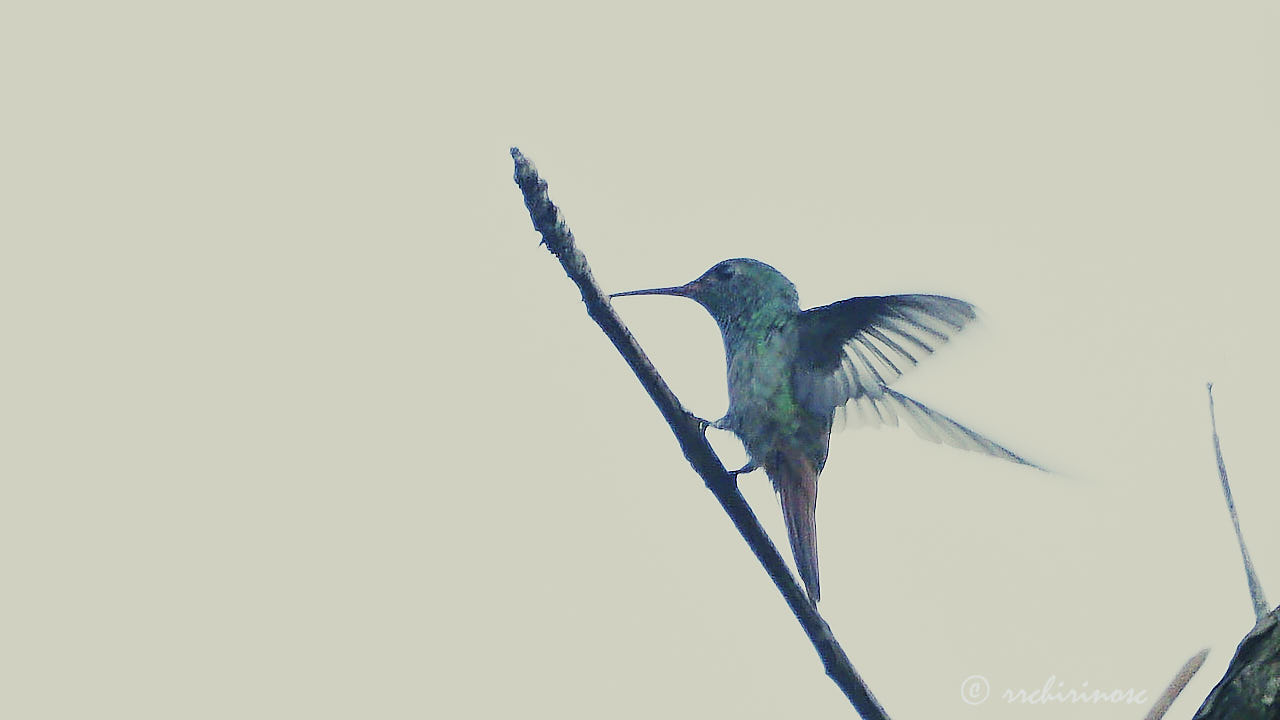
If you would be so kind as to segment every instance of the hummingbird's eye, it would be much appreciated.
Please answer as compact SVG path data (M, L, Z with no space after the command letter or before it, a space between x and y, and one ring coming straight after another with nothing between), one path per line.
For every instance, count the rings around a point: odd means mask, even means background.
M721 280L730 280L736 273L735 269L731 266L725 265L716 269L715 274L716 277Z

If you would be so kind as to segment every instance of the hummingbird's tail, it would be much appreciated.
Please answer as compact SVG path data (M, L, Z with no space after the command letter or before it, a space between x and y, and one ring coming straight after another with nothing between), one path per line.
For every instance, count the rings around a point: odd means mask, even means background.
M784 518L797 569L811 601L816 605L820 598L817 546L816 515L817 487L819 472L808 457L797 448L784 446L772 453L763 466L775 489L780 495Z

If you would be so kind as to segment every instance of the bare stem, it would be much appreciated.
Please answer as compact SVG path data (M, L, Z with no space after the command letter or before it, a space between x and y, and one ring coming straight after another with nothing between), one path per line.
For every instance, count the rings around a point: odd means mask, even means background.
M1268 614L1269 608L1243 537L1239 520L1230 487L1216 427L1216 420L1212 390L1212 383L1207 383L1213 444L1219 476L1242 556L1249 590L1255 613L1256 620L1260 621Z
M686 458L719 502L777 587L819 654L827 673L865 720L887 720L887 715L855 670L826 622L807 598L739 491L736 483L706 440L697 418L686 410L653 366L635 339L613 310L606 296L596 283L584 255L578 250L572 233L559 210L549 198L547 185L531 162L516 148L511 148L511 154L515 164L515 181L521 190L535 229L542 235L542 242L560 262L569 278L578 286L589 316L599 325L629 365L671 428Z

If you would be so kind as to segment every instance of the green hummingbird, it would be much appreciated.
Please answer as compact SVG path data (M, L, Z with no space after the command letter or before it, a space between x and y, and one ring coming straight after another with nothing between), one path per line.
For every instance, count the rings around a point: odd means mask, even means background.
M729 404L726 416L706 425L733 432L743 442L749 461L733 475L764 469L780 499L795 563L812 603L820 598L816 528L817 480L825 464L835 414L850 404L864 422L896 425L901 418L925 439L1035 467L1033 463L942 414L888 387L902 372L977 317L972 304L945 296L918 294L859 297L801 311L795 285L774 267L751 258L723 260L686 285L615 293L610 298L633 295L673 295L695 300L711 314L721 330L725 347Z

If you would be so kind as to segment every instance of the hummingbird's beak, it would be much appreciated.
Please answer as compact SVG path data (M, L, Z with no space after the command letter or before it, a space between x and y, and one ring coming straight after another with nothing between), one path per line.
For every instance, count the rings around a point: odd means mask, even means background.
M687 296L689 292L689 285L681 286L629 291L612 294L608 297L613 298L624 296L643 295L662 295Z

